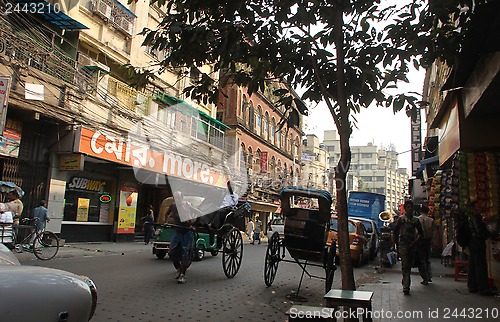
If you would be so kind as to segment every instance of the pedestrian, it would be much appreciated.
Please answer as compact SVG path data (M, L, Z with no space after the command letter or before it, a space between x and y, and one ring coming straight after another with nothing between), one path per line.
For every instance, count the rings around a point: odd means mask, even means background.
M183 201L183 197L181 192L174 192L174 202L167 211L167 221L172 220L174 227L168 254L172 260L177 272L176 278L178 283L182 284L186 283L186 272L192 260L193 252L192 246L193 240L193 228L192 221L190 220L181 221L180 214L184 218L195 218L202 214L188 203Z
M249 238L249 240L253 240L253 238L254 224L252 220L248 220L250 221L247 223L246 231L247 235Z
M420 275L422 278L421 284L426 285L430 282L432 282L432 275L430 259L430 255L432 242L434 231L437 227L437 226L434 220L428 216L429 209L426 205L422 205L420 212L420 216L418 218L422 227L423 235L419 240L417 247L419 248L417 252L419 265L418 266Z
M485 223L484 223L482 214L476 212L468 221L471 234L471 238L468 246L470 255L469 254L468 265L467 284L469 292L474 293L478 292L482 295L489 296L496 294L489 288L488 277L488 273L486 255L486 241L489 237L489 233Z
M149 204L148 209L146 215L141 218L143 222L144 240L145 245L149 244L154 235L154 213L153 206Z
M407 296L410 292L411 279L410 279L411 269L415 260L416 245L417 245L419 237L423 235L422 227L421 227L420 222L417 218L413 216L414 208L413 202L410 200L406 200L404 204L405 213L397 220L393 234L392 250L394 250L396 245L397 245L398 252L401 259L401 265L403 278L402 279L403 293Z
M45 228L47 222L50 222L50 218L46 206L46 202L45 200L41 200L38 206L34 209L33 214L33 218L35 219L35 223L39 231L43 231Z
M7 193L7 197L9 201L5 204L7 205L8 209L12 214L14 219L14 224L17 225L19 224L19 219L22 215L23 209L23 204L21 200L19 199L20 197L16 191L12 191Z
M253 238L251 244L255 244L254 243L256 240L260 246L261 242L261 237L262 227L262 223L259 218L259 216L256 216L255 219L254 230L253 234Z

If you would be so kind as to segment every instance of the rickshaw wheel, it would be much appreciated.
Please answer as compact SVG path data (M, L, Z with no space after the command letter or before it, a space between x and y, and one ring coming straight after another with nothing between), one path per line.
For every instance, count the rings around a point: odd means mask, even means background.
M336 249L336 245L335 241L332 241L332 243L329 249L329 250L325 267L326 278L325 285L325 293L327 293L331 290L333 283L334 275L335 269L336 271L335 261Z
M243 254L243 241L239 230L233 227L228 233L224 235L224 239L222 247L222 259L223 269L225 274L227 278L232 278L236 275L240 268Z
M280 250L281 252L279 234L276 230L270 238L268 242L268 245L266 253L265 261L264 274L264 278L266 286L271 286L275 278L277 271L279 263L281 259Z

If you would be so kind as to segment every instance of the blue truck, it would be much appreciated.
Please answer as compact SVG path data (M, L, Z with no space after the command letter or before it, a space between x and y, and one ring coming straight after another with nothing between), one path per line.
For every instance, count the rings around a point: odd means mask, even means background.
M374 220L377 225L377 231L383 226L383 222L379 218L380 213L385 210L385 195L375 193L359 191L350 191L348 198L348 213L349 217L357 217L366 218Z

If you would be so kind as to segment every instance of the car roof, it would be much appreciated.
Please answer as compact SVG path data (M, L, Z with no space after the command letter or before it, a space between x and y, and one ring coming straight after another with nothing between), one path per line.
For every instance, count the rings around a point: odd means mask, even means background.
M370 222L376 225L376 222L373 220L368 218L356 217L350 217L348 218L354 219L360 221L365 221Z
M348 217L348 221L355 222L360 222L360 221L353 217ZM331 218L333 219L337 219L338 221L338 216L336 215L332 215Z

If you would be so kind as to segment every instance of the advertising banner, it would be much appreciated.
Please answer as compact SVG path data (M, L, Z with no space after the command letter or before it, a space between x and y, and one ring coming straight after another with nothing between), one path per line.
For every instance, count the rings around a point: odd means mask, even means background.
M17 158L19 155L19 148L21 140L22 132L22 122L15 120L9 119L6 120L5 126L3 131L3 135L0 135L0 155Z
M383 222L379 218L380 213L385 210L385 195L375 193L355 191L350 191L348 198L348 216L366 218L374 220L377 224L378 228L383 227Z
M267 173L268 169L268 152L261 152L260 165L261 173Z
M78 198L78 204L76 221L81 222L87 222L88 220L88 216L90 203L90 199L84 198Z
M137 199L138 195L137 191L134 187L126 186L122 186L120 193L120 202L118 218L118 225L117 234L130 234L134 233L135 229L136 216L137 204Z

